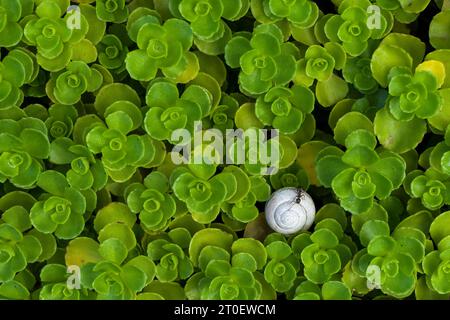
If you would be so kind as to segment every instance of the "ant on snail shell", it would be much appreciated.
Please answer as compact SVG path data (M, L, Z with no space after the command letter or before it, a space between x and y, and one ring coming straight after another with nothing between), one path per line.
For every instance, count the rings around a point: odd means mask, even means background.
M295 203L300 204L302 200L304 197L304 190L302 189L298 189L296 193L297 193L295 199Z

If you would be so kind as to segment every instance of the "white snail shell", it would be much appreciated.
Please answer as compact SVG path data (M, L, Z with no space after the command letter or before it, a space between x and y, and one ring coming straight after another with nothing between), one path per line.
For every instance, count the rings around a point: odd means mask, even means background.
M293 234L299 231L308 230L314 222L316 210L313 200L304 190L296 188L288 187L276 190L266 204L265 211L266 220L269 226L276 232L287 235Z

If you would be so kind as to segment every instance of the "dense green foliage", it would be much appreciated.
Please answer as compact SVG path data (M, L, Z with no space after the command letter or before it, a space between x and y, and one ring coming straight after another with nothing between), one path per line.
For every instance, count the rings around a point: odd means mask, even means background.
M305 0L0 0L0 299L291 299L301 300L364 299L450 299L450 7L447 0L335 0L318 2ZM312 229L287 236L270 231L264 219L264 205L274 191L285 187L302 187L313 197L318 211ZM268 165L248 141L225 146L227 153L242 147L244 154L241 163L223 163L208 130L225 135L228 129L276 129L257 139L272 153L278 146L280 158ZM182 131L195 136L183 145L194 157L176 164L172 159ZM202 127L199 145L195 135L200 122ZM206 154L202 163L190 161Z

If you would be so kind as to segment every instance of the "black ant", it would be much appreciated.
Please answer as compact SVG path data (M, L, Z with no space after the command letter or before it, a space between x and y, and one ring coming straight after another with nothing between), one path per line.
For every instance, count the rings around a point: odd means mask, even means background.
M289 210L296 204L300 204L304 197L304 190L300 189L297 189L296 192L296 196L293 203L292 201Z
M301 189L299 189L295 192L297 192L295 199L295 203L300 204L302 200L304 197L304 191Z

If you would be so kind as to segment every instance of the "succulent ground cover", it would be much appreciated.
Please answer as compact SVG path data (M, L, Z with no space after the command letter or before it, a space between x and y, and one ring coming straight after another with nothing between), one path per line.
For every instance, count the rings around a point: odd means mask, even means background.
M449 0L79 0L0 0L0 299L236 299L450 299L450 4ZM208 154L210 162L173 162L180 131L195 135L199 122L205 135L209 128L224 134L230 129L269 129L261 144L281 151L274 171L266 170L267 164L246 140L242 163L218 162L211 138L188 144L194 156ZM318 212L311 229L287 236L270 230L264 219L264 205L273 192L284 187L304 188L313 198ZM233 143L226 151L241 148Z

